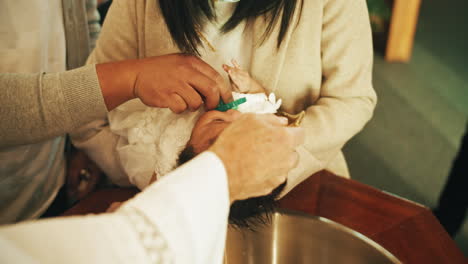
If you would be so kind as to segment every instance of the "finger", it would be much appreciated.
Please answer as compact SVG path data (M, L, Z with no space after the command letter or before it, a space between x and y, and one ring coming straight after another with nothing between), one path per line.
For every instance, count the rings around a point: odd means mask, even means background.
M194 69L190 74L190 78L189 82L190 86L194 88L199 94L203 95L205 103L207 109L212 109L216 107L219 103L220 94L218 93L220 92L216 83L216 82L201 72Z
M245 93L249 92L250 87L249 82L243 75L239 76L231 75L231 79L232 81L236 86L237 91L241 93Z
M239 81L239 77L235 69L233 71L232 68L229 72L229 76L233 82L238 83L239 83L240 79Z
M222 97L223 102L228 103L232 102L234 99L233 100L232 92L229 86L223 81L223 86L221 86L220 93L221 99Z
M183 99L177 94L176 95L175 93L170 96L169 105L169 109L170 107L171 111L177 114L179 114L183 112L187 109L187 105Z
M184 84L184 87L179 91L177 91L177 94L183 99L190 110L193 111L197 110L203 103L203 101L201 97L194 88L187 84Z
M294 145L292 146L298 146L304 143L305 137L305 132L303 128L299 127L286 127L285 129L292 138L293 140L292 144Z
M236 92L241 93L241 91L238 85L234 82L232 82L231 85L233 91Z
M231 78L242 79L240 78L245 78L246 73L239 69L235 68L230 68L228 72L228 73Z
M238 92L240 93L240 89L235 80L234 78L233 80L233 74L232 76L233 70L235 68L231 68L227 70L230 82L231 87L231 91ZM229 67L228 65L227 67Z
M216 94L217 98L216 99L217 102L212 107L208 107L208 102L206 102L207 104L208 109L211 109L216 107L219 101L219 96L220 95L224 102L227 103L232 102L233 100L231 91L228 85L224 80L220 74L209 65L205 62L200 59L197 59L193 61L193 67L205 75L216 83L216 85L214 88L218 89L218 94Z
M239 68L241 68L237 61L234 59L231 60L231 61L235 68L241 69Z
M229 74L230 74L230 70L234 69L234 68L228 65L224 64L223 63L222 67L225 72Z

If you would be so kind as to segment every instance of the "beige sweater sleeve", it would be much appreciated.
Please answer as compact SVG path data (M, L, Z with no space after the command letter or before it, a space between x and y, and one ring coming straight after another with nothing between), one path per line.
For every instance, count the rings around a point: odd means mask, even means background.
M0 101L0 115L2 122L0 129L0 148L32 143L64 134L96 118L102 118L107 112L100 87L94 64L85 67L62 73L14 74L8 73L0 74L0 88L1 92Z
M372 116L377 100L372 82L373 51L370 24L365 0L324 0L321 48L323 81L318 101L312 106L308 107L302 125L306 130L307 135L305 144L297 150L300 156L300 164L288 174L288 184L283 192L285 193L314 173L328 167L331 162L338 157L344 144L360 131ZM347 171L346 167L337 171L341 171Z
M107 15L95 48L88 59L87 64L110 62L137 58L137 45L138 41L137 34L134 5L134 1L120 0L113 2ZM103 170L113 183L123 186L130 185L128 177L123 169L116 149L119 141L119 136L113 133L109 127L107 115L99 119L75 129L70 135L74 146L83 151Z

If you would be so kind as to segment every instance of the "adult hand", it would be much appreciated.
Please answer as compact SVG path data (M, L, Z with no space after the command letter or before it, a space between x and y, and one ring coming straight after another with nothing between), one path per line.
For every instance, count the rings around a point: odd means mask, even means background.
M124 102L133 98L140 98L142 102L149 106L164 108L169 108L175 113L180 113L188 109L195 112L204 102L207 109L213 109L218 105L220 97L226 102L232 101L231 91L219 73L206 63L197 57L181 54L172 54L142 59L108 63L96 65L96 68L106 104L109 110L111 110Z
M229 184L230 198L231 202L244 199L265 195L269 193L276 187L286 181L286 176L289 170L296 166L299 158L295 148L303 142L304 138L304 130L300 128L287 127L287 119L283 117L278 117L270 114L266 115L244 114L224 130L209 150L217 154L224 164L227 171Z

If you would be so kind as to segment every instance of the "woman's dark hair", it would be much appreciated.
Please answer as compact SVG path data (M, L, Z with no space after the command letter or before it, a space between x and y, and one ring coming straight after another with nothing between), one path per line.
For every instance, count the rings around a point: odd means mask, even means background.
M204 22L213 20L215 17L213 10L212 0L159 0L159 4L170 33L174 41L182 52L193 54L198 54L197 46L201 44L199 33ZM244 20L251 21L255 18L261 15L265 15L268 21L268 25L264 33L262 41L264 41L271 33L276 22L282 13L280 31L277 40L277 47L279 48L284 38L292 20L297 5L297 1L301 1L301 9L304 0L241 0L237 5L232 17L222 26L222 32L226 33L233 29Z

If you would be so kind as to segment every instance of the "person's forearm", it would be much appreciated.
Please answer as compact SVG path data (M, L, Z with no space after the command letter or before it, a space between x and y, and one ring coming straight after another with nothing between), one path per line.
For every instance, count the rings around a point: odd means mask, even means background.
M38 263L192 263L221 263L223 256L229 206L228 196L227 177L223 164L213 153L205 153L150 186L113 213L105 215L58 218L8 226L0 228L0 248L8 248L9 254L0 254L0 263L17 263L27 257ZM43 243L46 237L47 243ZM160 262L154 260L159 258Z
M26 222L22 224L13 225L0 228L0 245L10 253L0 255L0 263L21 263L26 256L31 260L25 263L151 263L135 228L128 215L115 213L92 216L68 217ZM162 250L161 254L166 254ZM164 264L169 262L160 262Z
M0 74L0 88L2 92L0 99L0 116L3 122L0 128L0 148L32 143L68 133L94 120L105 118L108 111L133 98L133 89L138 67L138 60L96 65L90 65L70 71L59 73L48 73L26 74L4 73Z
M143 192L122 206L120 210L134 209L144 212L147 217L155 220L155 224L166 239L168 245L175 257L174 263L221 263L222 261L226 232L229 207L230 203L229 199L228 178L223 162L214 152L204 152L146 188Z
M0 126L0 148L36 142L64 134L93 120L105 117L107 110L102 95L94 64L74 70L61 73L18 74L6 73L0 73L0 88L2 92L0 99L0 116L3 122Z
M96 64L96 70L101 87L104 100L109 111L115 108L121 104L135 97L134 93L134 89L138 74L138 70L137 70L139 62L136 60L126 60L128 61L115 62L100 64Z

